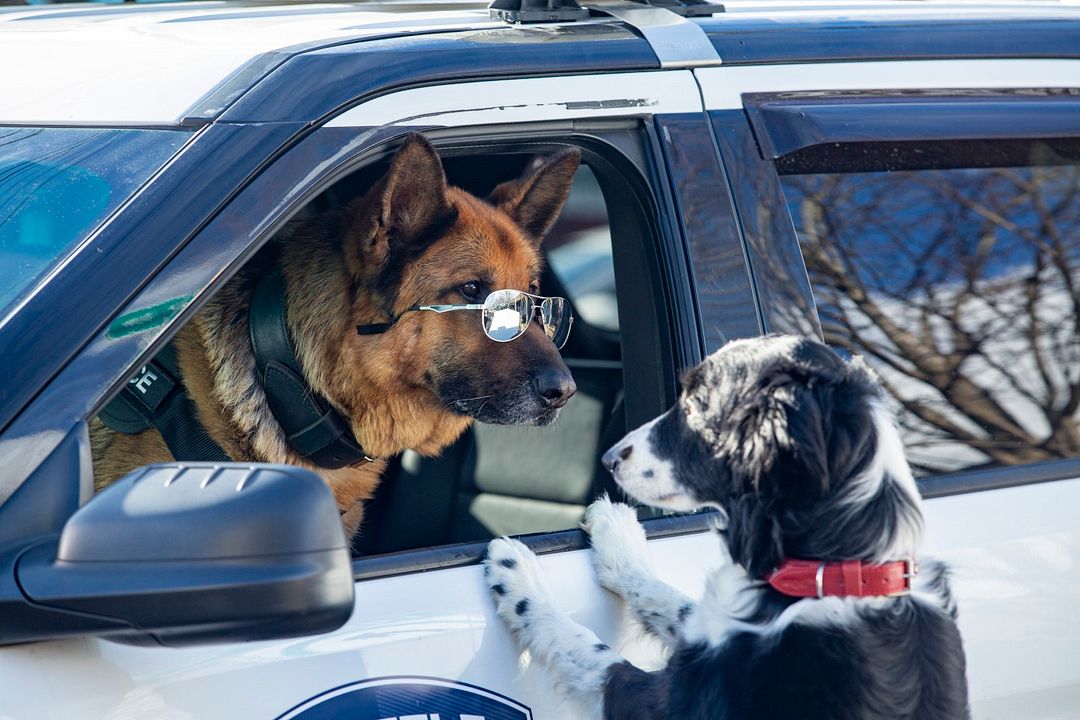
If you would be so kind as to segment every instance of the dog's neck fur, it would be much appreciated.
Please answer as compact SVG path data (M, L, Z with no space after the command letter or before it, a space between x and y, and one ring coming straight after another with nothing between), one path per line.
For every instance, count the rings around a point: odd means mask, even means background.
M757 496L743 495L727 502L728 526L725 536L735 561L747 568L755 578L761 580L785 557L829 561L856 559L875 563L914 558L920 547L923 522L920 495L904 455L900 438L885 407L875 406L873 410L875 442L873 456L851 477L830 483L832 496L803 509L766 507Z
M351 420L355 437L369 455L384 459L410 448L424 454L436 454L456 439L469 426L470 419L414 411L439 399L422 387L406 392L392 372L407 359L408 343L375 343L370 352L380 355L364 365L382 370L382 376L364 372L353 361L360 339L353 330L352 297L356 291L333 241L318 242L317 237L333 237L332 233L306 234L301 239L281 242L277 264L289 288L287 323L307 382ZM186 383L202 384L202 392L193 392L199 418L213 438L235 459L300 465L318 472L333 488L348 528L360 524L359 503L371 497L386 461L332 470L315 467L293 451L273 414L257 373L248 330L248 300L259 277L275 268L263 264L233 279L177 337L178 360ZM441 422L420 422L427 417L441 417ZM349 381L366 389L361 393L352 388ZM306 282L291 282L301 276Z

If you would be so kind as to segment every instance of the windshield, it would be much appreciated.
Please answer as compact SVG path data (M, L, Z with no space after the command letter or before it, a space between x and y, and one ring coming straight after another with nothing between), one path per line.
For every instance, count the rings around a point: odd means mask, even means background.
M162 130L55 128L0 128L0 315L54 265L78 245L178 150L191 133L186 131Z

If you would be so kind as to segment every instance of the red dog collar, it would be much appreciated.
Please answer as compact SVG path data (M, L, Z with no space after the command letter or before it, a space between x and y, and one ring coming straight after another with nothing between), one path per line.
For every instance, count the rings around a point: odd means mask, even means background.
M813 560L787 559L766 580L776 590L788 596L821 598L827 596L852 597L895 596L909 593L918 567L914 560L895 561L877 565L855 560L827 562Z

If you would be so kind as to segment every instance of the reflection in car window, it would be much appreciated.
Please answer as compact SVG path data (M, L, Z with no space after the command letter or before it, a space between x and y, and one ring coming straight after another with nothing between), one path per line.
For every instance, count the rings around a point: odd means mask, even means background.
M131 195L156 170L168 160L189 136L187 131L54 128L0 128L0 311L9 305L38 277L96 228L107 215Z
M618 331L618 320L611 238L605 202L597 180L590 169L583 164L575 175L572 190L558 222L546 238L544 244L551 268L559 278L580 318L591 325L604 330Z
M800 240L825 337L830 344L862 354L881 376L897 410L910 460L918 473L927 474L1038 462L1080 455L1080 173L1075 144L1026 143L1021 158L989 168L983 154L964 167L908 169L886 171L788 175L781 179ZM881 148L884 157L905 154Z

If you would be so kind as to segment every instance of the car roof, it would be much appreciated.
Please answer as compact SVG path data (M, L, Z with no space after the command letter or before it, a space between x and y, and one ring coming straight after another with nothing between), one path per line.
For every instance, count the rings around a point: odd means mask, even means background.
M474 3L464 11L458 3L450 11L437 9L439 4L400 6L337 4L268 5L213 1L132 5L74 5L0 10L0 66L9 69L0 76L0 96L5 96L0 121L24 123L66 123L172 124L185 116L187 110L229 78L248 71L254 83L267 57L345 41L478 23L490 24L484 4Z
M553 57L570 46L565 44L518 58L510 54L482 65L488 77L514 74L660 67L646 40L624 21L597 16L564 33L559 25L511 26L489 19L485 3L433 0L414 2L292 4L208 2L107 5L92 4L0 9L0 66L9 70L0 76L0 124L172 125L211 120L292 57L331 48L338 54L390 49L370 41L402 36L430 38L429 52L440 53L456 40L476 57L494 46L509 48L521 40L550 40L554 32L563 43L619 37L624 40L620 53L586 52L593 65L561 63ZM1080 9L1075 2L952 2L727 0L724 12L695 21L704 29L723 63L805 62L856 59L915 59L933 57L1080 57ZM234 119L267 121L279 118L243 113ZM290 114L300 120L325 108ZM389 84L408 82L409 77L387 78Z

